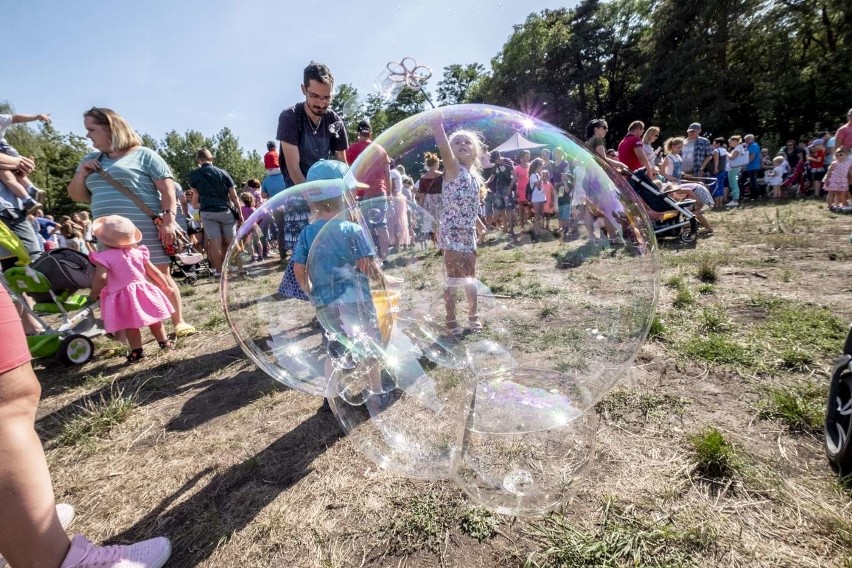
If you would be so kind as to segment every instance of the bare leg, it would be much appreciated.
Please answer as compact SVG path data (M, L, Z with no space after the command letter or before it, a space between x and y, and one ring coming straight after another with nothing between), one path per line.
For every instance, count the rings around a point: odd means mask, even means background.
M177 325L184 322L182 312L182 301L179 288L177 284L172 277L170 273L170 268L168 264L157 265L164 278L169 288L163 290L175 310L171 317L173 324Z
M41 392L40 386L29 363L0 375L0 457L0 504L0 553L15 568L59 567L70 546L70 542L56 515L53 489L43 449L34 428L35 413Z
M131 349L137 349L142 348L142 343L141 332L139 329L131 328L125 330L126 337L128 342Z
M31 198L26 187L21 183L11 170L0 170L0 181L17 197L25 201Z
M150 324L149 329L154 337L159 343L163 343L169 341L163 325L161 321L156 323L151 325Z

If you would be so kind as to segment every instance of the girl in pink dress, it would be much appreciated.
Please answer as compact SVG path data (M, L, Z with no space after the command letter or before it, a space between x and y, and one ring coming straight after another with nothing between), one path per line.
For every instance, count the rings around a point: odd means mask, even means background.
M852 156L850 156L851 148L839 147L835 152L835 156L826 173L825 180L825 188L828 194L828 208L840 208L846 206L850 198L849 188L852 186Z
M388 225L390 236L391 244L399 250L406 250L411 243L410 236L408 209L408 201L401 191L399 187L394 187L392 195L388 198L392 206L389 212L388 219Z
M91 298L100 297L101 311L106 333L125 332L131 351L127 358L130 363L138 361L143 357L142 340L140 328L147 326L162 349L170 349L174 346L168 339L162 321L170 317L174 310L170 302L161 289L165 284L163 275L149 259L149 252L146 246L138 244L143 234L129 219L116 215L97 218L93 224L93 234L104 248L102 252L92 252L89 257L96 265L91 291ZM156 282L156 286L147 280L146 276Z

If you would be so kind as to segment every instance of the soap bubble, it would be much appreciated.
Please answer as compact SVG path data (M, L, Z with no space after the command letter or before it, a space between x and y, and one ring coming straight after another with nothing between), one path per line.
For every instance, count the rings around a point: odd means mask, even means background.
M276 292L284 267L256 267L244 272L224 272L222 290L229 322L244 351L266 372L291 388L326 397L351 442L379 466L409 477L454 480L477 502L506 513L525 514L549 510L570 496L592 463L597 417L593 408L626 370L644 340L653 317L659 278L658 252L650 223L625 180L564 131L522 113L483 105L460 105L423 112L388 128L365 149L346 174L340 209L325 216L325 225L316 232L305 267L313 286L312 303L285 297ZM527 146L536 158L541 147L567 154L567 176L557 175L557 207L574 215L564 234L514 227L514 239L507 232L509 219L501 214L487 220L499 226L483 236L476 252L475 272L448 275L441 252L432 241L444 239L439 222L449 219L441 195L416 195L416 202L385 195L380 186L388 183L388 167L402 166L416 180L424 171L424 153L438 151L431 125L438 118L448 134L460 128L474 132L488 150L501 147L502 156L517 163ZM328 188L326 182L309 182L286 190L265 204L240 228L238 238L249 234L253 226L294 199L310 202ZM232 245L225 262L230 267L242 254ZM491 191L511 203L499 182ZM565 165L550 162L545 168L558 173Z

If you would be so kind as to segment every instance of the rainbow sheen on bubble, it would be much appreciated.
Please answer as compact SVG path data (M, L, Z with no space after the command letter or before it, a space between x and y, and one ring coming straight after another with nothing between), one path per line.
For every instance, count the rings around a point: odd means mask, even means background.
M654 312L659 280L659 258L651 225L626 181L577 141L556 127L515 111L483 105L461 105L426 111L388 128L365 149L346 174L342 209L317 234L307 260L307 272L357 294L323 305L283 297L276 292L284 266L250 268L223 276L222 293L230 326L245 352L269 375L291 388L327 398L351 443L379 466L406 477L454 480L476 501L506 514L532 514L556 507L570 496L592 464L597 421L594 406L628 368L647 333ZM357 199L357 182L370 184L380 170L400 165L417 180L426 152L438 152L430 124L438 115L448 135L460 127L475 132L489 150L520 134L538 147L563 149L586 196L583 203L593 215L595 233L607 229L609 238L585 238L582 222L580 238L565 241L545 232L533 243L525 229L515 243L500 229L490 231L477 249L475 274L465 278L447 278L440 253L431 240L442 213L411 201L405 206L413 235L411 246L389 250L385 258L380 229L384 215L400 202L381 197ZM310 182L286 190L263 205L238 232L247 236L255 223L297 199L309 200L323 190L323 182ZM325 275L322 257L340 249L340 236L333 231L344 223L359 241L346 266L368 257L369 263ZM455 335L447 328L447 295L456 297L456 318L464 333ZM472 297L476 300L479 329L468 310ZM241 254L234 246L228 252L226 264L232 265ZM517 162L517 151L502 153Z

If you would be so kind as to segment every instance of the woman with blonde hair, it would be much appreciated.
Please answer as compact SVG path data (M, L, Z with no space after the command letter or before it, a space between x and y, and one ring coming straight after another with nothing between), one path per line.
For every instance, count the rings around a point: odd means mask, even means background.
M660 128L655 126L649 126L646 130L643 136L643 150L647 158L649 163L656 170L658 170L659 162L659 155L660 149L655 150L652 144L659 139L660 132ZM649 176L653 177L654 172L649 172Z
M68 186L68 194L74 201L91 204L92 216L96 218L112 215L119 215L128 218L141 230L143 237L140 243L149 248L151 261L162 273L166 287L163 291L169 299L175 311L172 316L176 336L180 337L195 334L195 328L184 321L179 288L170 275L170 258L165 249L175 245L179 228L177 222L177 204L172 172L164 160L154 151L143 146L141 139L127 122L112 109L94 107L83 114L85 130L96 151L85 156ZM131 192L158 216L152 220L124 191Z

